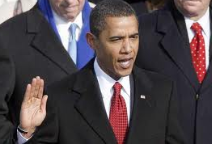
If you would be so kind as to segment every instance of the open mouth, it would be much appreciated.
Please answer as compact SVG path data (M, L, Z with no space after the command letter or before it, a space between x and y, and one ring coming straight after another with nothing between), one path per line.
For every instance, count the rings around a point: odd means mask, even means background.
M118 61L121 67L125 69L129 68L130 67L133 60L133 58L129 58L127 59L123 59Z

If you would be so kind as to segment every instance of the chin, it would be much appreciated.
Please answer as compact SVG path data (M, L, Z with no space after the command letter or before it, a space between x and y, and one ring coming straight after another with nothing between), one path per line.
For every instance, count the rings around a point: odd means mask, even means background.
M120 72L119 76L120 75L122 77L124 77L130 75L132 71L132 69L128 69L128 70Z
M187 16L190 17L194 17L198 16L197 11L193 9L192 9L188 11L187 12Z

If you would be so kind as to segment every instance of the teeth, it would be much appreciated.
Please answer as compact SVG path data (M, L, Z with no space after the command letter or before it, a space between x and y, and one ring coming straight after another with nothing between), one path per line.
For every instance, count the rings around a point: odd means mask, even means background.
M130 61L123 61L121 62L120 63L123 68L126 68L130 66Z
M126 65L130 62L128 61L125 61L121 62L121 64Z

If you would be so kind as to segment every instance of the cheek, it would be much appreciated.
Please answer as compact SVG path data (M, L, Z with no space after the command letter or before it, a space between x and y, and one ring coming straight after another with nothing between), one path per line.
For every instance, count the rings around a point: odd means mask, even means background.
M54 3L56 7L60 7L61 5L65 5L63 3L65 2L62 0L53 0L52 4L53 3Z
M110 52L102 52L101 57L103 61L104 61L107 66L107 68L111 68L113 71L115 67L116 69L116 59L114 55L115 54L113 54Z
M83 8L84 4L85 4L85 0L79 0L78 2L81 8Z
M58 11L62 12L63 8L62 10L62 6L61 2L56 2L55 1L54 6Z

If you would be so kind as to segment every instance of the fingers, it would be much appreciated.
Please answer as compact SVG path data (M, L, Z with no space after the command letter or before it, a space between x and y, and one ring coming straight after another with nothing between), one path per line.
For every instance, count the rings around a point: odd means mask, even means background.
M34 95L32 96L38 98L39 91L41 84L41 80L39 76L36 77L36 82L34 90Z
M36 98L41 99L43 97L44 83L43 79L41 79L38 75L37 77L32 79L31 86L30 98Z
M30 99L31 89L31 84L28 84L26 88L25 94L24 97L24 102L28 101Z
M44 95L41 102L41 106L40 109L41 107L41 112L46 112L46 106L48 98L48 96L46 95Z
M38 97L40 99L42 99L43 95L44 87L44 80L42 79L40 79L39 84Z
M33 95L35 94L35 90L37 81L36 78L33 78L31 84L31 90L30 97L32 98L36 97Z
M31 97L33 98L37 98L38 96L39 89L40 83L40 78L38 75L37 77L32 79L32 81L31 86L32 84L31 91Z

